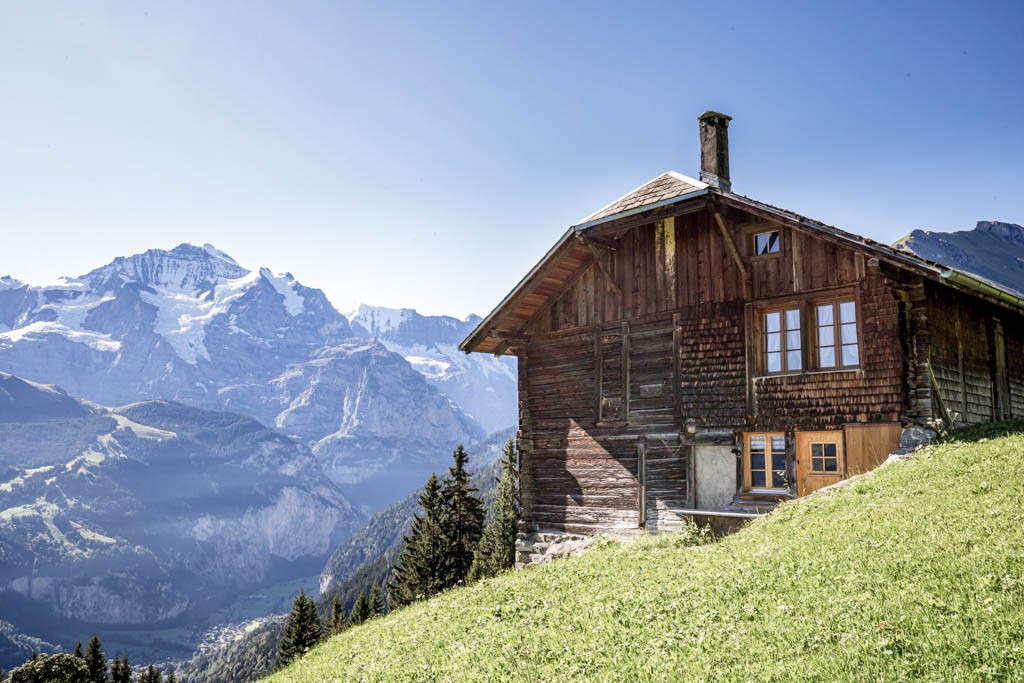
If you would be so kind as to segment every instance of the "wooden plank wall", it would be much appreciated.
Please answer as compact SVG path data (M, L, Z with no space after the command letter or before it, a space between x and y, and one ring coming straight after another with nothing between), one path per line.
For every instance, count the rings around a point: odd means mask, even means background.
M747 274L741 270L711 212L700 212L646 225L618 236L618 248L606 251L528 324L528 362L521 361L522 390L521 428L531 449L522 459L524 513L536 527L581 531L636 527L644 516L649 527L678 524L677 510L691 503L688 487L689 450L669 454L664 444L677 444L688 419L707 430L739 430L747 428L822 429L853 421L897 421L903 401L898 303L879 277L865 273L863 255L781 226L782 248L778 255L754 256L753 233L771 227L741 214L722 214L729 239L744 261ZM863 319L863 371L760 380L752 407L747 394L746 295L758 298L852 286L857 288ZM637 447L645 439L646 477L643 488Z
M996 312L982 302L970 299L948 288L929 284L927 304L928 312L930 362L931 368L938 385L943 405L955 417L957 424L974 424L991 421L995 416L995 389L992 376L993 361L988 354L991 344L989 321Z
M891 424L844 425L846 462L846 476L851 476L871 470L883 463L890 453L899 447L902 430L900 423Z
M1020 418L1024 417L1024 320L1017 316L1010 317L1001 312L1004 324L1004 335L1006 347L1007 373L1009 396L1009 413L1007 417Z

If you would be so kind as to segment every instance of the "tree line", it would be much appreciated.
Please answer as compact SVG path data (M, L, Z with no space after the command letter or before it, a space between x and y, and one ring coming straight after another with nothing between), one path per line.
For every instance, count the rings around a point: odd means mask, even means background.
M445 590L496 575L514 566L518 516L518 471L514 446L511 438L504 446L495 501L488 514L476 488L469 485L468 456L461 444L453 452L453 463L443 480L431 473L418 500L421 510L414 518L410 532L403 537L403 549L393 569L392 581L361 592L347 617L335 593L326 625L320 620L314 601L301 590L293 605L278 652L278 667L284 667L323 640L389 611L429 598Z
M29 660L11 671L6 679L0 669L0 681L11 683L176 683L176 676L172 668L164 678L163 672L152 664L136 678L126 652L123 657L117 656L109 664L104 654L101 641L94 635L83 650L80 640L71 654L61 653L50 655L33 652Z

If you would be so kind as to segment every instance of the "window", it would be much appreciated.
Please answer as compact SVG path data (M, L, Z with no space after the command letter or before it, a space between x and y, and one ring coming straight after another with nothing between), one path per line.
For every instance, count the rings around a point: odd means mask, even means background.
M839 463L838 452L836 443L811 443L811 470L814 472L839 472Z
M754 433L745 435L745 489L752 490L788 491L786 452L786 440L784 434L774 433Z
M758 233L754 235L755 255L761 255L774 253L778 253L780 249L780 233L777 229L772 231Z
M803 366L802 358L801 313L800 308L764 312L764 372L775 373L799 371Z
M818 367L823 369L841 367L854 367L860 365L856 311L856 305L853 300L824 303L816 305L817 345Z

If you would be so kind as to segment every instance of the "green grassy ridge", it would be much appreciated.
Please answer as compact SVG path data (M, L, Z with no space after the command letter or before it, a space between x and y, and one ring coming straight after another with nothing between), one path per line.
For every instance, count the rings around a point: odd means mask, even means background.
M1024 424L1015 423L967 433L842 487L787 504L738 533L713 544L694 546L695 534L653 534L628 543L604 542L584 555L458 589L351 630L317 648L270 681L631 681L842 680L887 681L1024 680Z

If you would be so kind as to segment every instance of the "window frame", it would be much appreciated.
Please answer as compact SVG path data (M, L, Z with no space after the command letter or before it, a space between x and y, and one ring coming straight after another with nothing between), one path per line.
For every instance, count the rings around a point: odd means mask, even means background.
M838 372L862 369L863 365L863 345L862 314L859 297L853 292L825 297L820 297L809 300L808 307L813 316L813 328L812 341L814 368L820 372ZM841 315L841 305L845 303L853 303L855 318L853 322L857 340L852 344L843 344L842 339L842 325L851 323L843 323ZM830 306L832 310L832 345L824 345L820 344L820 337L819 308ZM843 347L852 345L856 348L857 362L853 364L844 364L843 359ZM833 348L835 365L825 366L821 364L821 348Z
M779 256L782 252L782 243L783 233L781 226L772 228L759 230L752 232L750 236L752 257L759 258ZM777 232L777 237L774 244L776 249L763 252L758 251L757 244L758 237L771 234ZM771 245L770 239L768 244Z
M798 374L804 372L807 366L805 326L806 312L801 302L790 302L776 305L757 308L759 335L756 352L758 357L756 366L760 375L765 376L774 376L790 374ZM775 313L779 314L780 328L778 332L780 336L780 351L781 369L777 371L769 371L768 356L768 335L773 333L768 332L767 317ZM800 346L797 350L800 354L800 367L795 369L789 367L788 353L790 350L788 342L788 334L792 331L787 325L787 312L796 310L800 319L800 326L798 330L800 337Z
M742 433L743 447L743 494L788 495L792 493L792 482L790 474L790 442L785 433L776 431L764 431L760 432L746 432ZM755 437L763 437L765 441L765 467L761 469L765 474L765 487L755 487L752 483L751 455L751 439ZM771 443L774 438L783 438L783 447L781 453L783 457L784 466L782 470L785 483L784 487L774 487L774 473L781 471L771 466L772 458L776 453Z
M753 331L748 342L749 363L755 378L792 376L814 373L847 372L862 370L865 366L864 351L863 312L859 292L853 287L830 291L819 291L801 295L791 295L750 302L748 306L749 315L747 323ZM798 309L801 317L801 369L789 369L783 343L784 370L769 372L767 354L767 313ZM834 338L838 363L833 366L822 366L820 353L818 315L818 306L831 305L835 322ZM857 358L857 365L841 365L842 356L840 304L851 302L854 306ZM783 313L781 317L783 326L785 322ZM786 341L784 333L781 338Z

